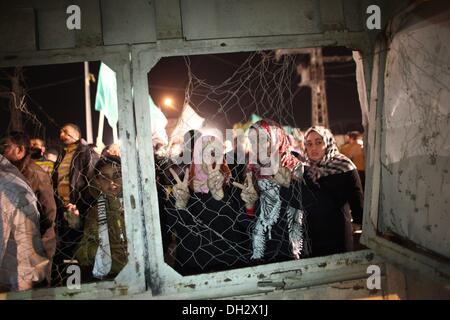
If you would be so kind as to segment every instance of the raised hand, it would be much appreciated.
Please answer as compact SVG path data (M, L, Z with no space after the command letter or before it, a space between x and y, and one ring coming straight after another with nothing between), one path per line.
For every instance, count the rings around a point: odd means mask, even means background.
M253 185L252 179L252 175L249 171L243 184L238 183L233 181L233 185L241 189L242 190L241 194L241 198L245 203L246 208L250 209L254 207L254 205L258 199L259 197Z
M186 207L190 196L188 185L189 177L189 169L186 169L183 181L181 181L181 180L175 171L171 168L169 168L169 170L173 177L176 181L177 182L174 186L173 189L175 200L175 207L178 209L182 209Z
M193 181L193 186L194 192L202 192L203 188L208 186L206 181L199 180L194 177Z
M65 206L64 218L68 223L69 227L72 229L79 229L80 225L80 214L75 204L70 203Z
M218 200L222 200L224 196L223 186L224 178L223 174L220 171L220 165L216 164L215 168L213 168L212 164L207 164L207 173L208 177L207 181L207 185L214 199Z
M274 179L276 183L283 187L289 188L290 184L292 177L291 172L288 168L282 167L280 166L277 172L274 176Z

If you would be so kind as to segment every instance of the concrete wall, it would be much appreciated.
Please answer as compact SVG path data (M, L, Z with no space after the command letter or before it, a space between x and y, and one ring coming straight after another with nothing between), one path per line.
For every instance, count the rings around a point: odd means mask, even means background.
M391 232L411 241L421 247L450 259L450 233L448 232L450 224L450 106L448 102L450 98L450 32L450 8L430 7L426 6L419 11L421 16L410 14L390 42L386 65L382 133L382 177L381 204L379 228L383 233Z
M103 46L123 44L155 43L159 40L172 39L194 40L313 34L322 34L328 32L366 33L365 23L366 9L369 4L379 4L383 9L383 25L396 7L404 6L405 1L397 1L395 6L384 1L330 0L281 0L277 1L267 0L226 1L218 0L192 0L180 1L176 0L154 1L135 0L126 2L118 0L44 0L38 1L26 0L10 1L2 1L0 13L0 21L2 28L0 35L0 52L17 52L41 50ZM66 11L69 5L78 5L81 10L81 30L68 30L65 24L70 15ZM370 37L378 32L374 32L366 35Z

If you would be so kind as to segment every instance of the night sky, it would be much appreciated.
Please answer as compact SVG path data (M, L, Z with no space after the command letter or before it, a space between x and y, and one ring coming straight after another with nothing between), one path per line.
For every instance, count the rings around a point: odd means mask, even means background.
M60 126L68 121L78 124L85 136L84 85L84 69L82 63L65 64L25 67L25 87L28 91L27 103L30 110L43 125L39 127L25 116L26 132L31 135L44 137L50 145L58 144L58 134ZM354 62L325 64L330 127L334 133L344 133L350 130L361 130L361 114L356 86ZM157 105L162 106L164 97L170 96L174 101L175 109L162 107L164 114L170 119L178 116L185 97L185 90L188 83L187 69L183 57L171 57L161 59L149 74L149 92ZM194 56L190 57L191 69L195 76L214 86L219 85L233 73L252 53L237 53ZM241 121L245 122L253 111L251 105L253 101L247 96L239 97L240 102L245 108L232 108L225 116L223 112L217 112L217 106L210 104L197 105L203 96L193 94L191 102L201 115L223 129L232 127L233 123ZM306 129L311 123L311 94L308 88L298 89L300 78L294 71L290 81L293 94L292 101L294 108L292 120L282 124ZM6 133L9 120L8 99L0 98L0 134ZM96 83L91 83L91 98L94 141L97 134L98 124L98 112L94 110L96 89ZM324 48L324 55L351 55L351 51L344 48ZM6 77L11 68L0 70L0 85L11 87ZM112 132L105 121L104 144L112 143ZM100 62L90 62L90 71L97 79ZM214 115L213 121L210 114Z
M25 82L24 87L28 90L27 103L28 109L35 114L37 119L42 123L41 127L25 116L23 116L26 132L31 136L44 137L49 145L56 146L59 144L59 130L62 125L68 122L76 123L81 129L85 138L86 132L85 118L84 77L84 67L83 63L71 63L69 64L61 64L24 67ZM8 105L8 100L4 98L0 98L0 110L1 114L0 123L0 133L3 134L7 129L10 117ZM94 109L95 105L96 83L91 83L91 103L94 141L97 134L99 113ZM104 142L112 143L112 130L105 124L104 135ZM96 78L98 74L100 62L89 62L90 71ZM11 73L11 69L3 69L4 73L0 71L1 84L10 87L10 83L5 80L5 73Z

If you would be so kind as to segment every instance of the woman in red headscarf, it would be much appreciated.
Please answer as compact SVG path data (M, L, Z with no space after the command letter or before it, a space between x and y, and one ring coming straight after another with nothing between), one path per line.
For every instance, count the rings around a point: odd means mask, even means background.
M245 203L247 213L254 216L254 223L252 233L252 254L251 259L261 262L274 262L300 258L304 253L305 235L303 221L303 213L300 207L296 209L289 205L293 198L301 198L300 187L291 183L293 170L297 167L301 167L300 161L289 152L289 141L283 129L276 123L266 120L260 120L251 126L249 130L249 140L251 145L250 162L247 168L247 178L244 185L235 183L236 186L242 189L241 197Z

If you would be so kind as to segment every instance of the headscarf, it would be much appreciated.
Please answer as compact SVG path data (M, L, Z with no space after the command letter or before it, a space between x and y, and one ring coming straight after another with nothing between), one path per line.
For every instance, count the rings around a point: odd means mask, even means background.
M350 159L344 155L340 153L337 146L333 135L330 130L322 126L313 126L306 131L305 136L305 141L309 134L313 131L320 135L322 137L326 147L324 156L320 161L316 162L313 161L307 157L307 175L311 178L313 182L317 184L319 179L326 176L348 172L356 169L356 167Z
M200 159L203 163L203 154L207 148L211 147L215 150L223 150L224 147L219 138L210 135L206 135L201 137L194 145L194 152L192 157L193 159L190 169L190 175L189 180L191 189L195 192L208 193L209 189L207 185L207 181L208 177L207 173L203 170L202 163L194 163L196 159ZM221 165L220 171L224 177L224 184L227 184L229 181L231 172L224 160ZM195 189L193 183L194 179L201 183L199 189Z
M266 243L267 239L271 239L271 229L278 221L282 204L280 193L280 186L269 176L261 175L261 166L258 164L250 164L247 170L252 171L256 178L256 182L260 192L260 208L252 235L252 240L253 252L252 259L262 259L265 255ZM265 120L261 120L250 126L260 132L264 132L269 138L271 145L271 150L277 152L280 157L280 166L287 168L292 171L299 163L300 161L290 153L289 149L290 145L288 138L281 126L273 122ZM288 214L289 238L293 250L292 255L298 259L302 246L303 240L301 217L301 211L293 215L290 207L287 213Z
M280 158L280 165L292 171L299 163L299 159L298 159L290 153L290 143L288 137L282 127L276 123L272 121L266 120L260 120L251 126L250 129L256 129L260 133L267 135L271 144L271 150L275 150L278 154ZM257 164L248 164L248 170L251 170L257 179L268 178L268 176L261 175L261 165Z

